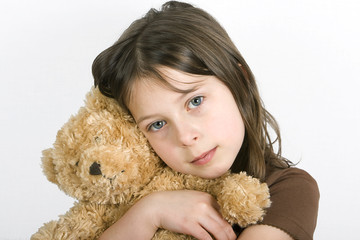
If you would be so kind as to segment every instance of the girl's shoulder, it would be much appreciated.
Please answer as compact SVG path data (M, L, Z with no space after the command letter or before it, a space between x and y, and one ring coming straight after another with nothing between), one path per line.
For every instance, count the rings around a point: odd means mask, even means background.
M282 168L268 167L266 173L265 181L268 185L270 187L283 181L286 181L287 183L292 182L300 182L304 183L304 181L308 183L317 187L317 183L316 181L309 173L302 169L296 167Z
M281 229L291 235L295 239L312 239L313 234L316 226L319 198L320 196L318 186L316 181L310 174L303 170L295 167L292 167L283 169L273 168L268 169L265 181L269 187L272 204L263 220L262 224L270 225Z

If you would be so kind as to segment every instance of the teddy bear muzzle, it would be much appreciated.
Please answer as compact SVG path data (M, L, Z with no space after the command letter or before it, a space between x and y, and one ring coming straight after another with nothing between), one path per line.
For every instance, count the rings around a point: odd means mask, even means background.
M102 175L101 168L100 170L101 165L99 163L95 162L89 167L89 171L90 175Z

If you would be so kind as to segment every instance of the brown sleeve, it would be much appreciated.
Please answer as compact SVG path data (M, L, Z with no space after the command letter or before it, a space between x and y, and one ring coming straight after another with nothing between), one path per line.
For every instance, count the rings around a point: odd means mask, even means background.
M312 240L316 224L318 211L319 193L318 187L316 181L306 172L297 168L289 168L272 171L268 176L266 180L270 190L270 197L272 204L268 210L261 224L269 225L281 229L286 232L295 239L300 240Z

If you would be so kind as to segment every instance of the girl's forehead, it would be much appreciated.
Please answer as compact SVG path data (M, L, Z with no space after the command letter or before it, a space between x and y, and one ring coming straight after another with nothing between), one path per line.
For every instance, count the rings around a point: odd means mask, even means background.
M201 75L193 74L175 69L167 67L160 67L156 69L159 71L159 72L166 80L171 81L182 82L186 83L190 83L197 82L205 80L208 76L204 75Z
M184 72L166 67L162 67L158 69L158 77L150 76L143 76L136 79L133 85L132 91L139 89L148 89L155 88L159 87L171 90L177 92L185 93L194 91L201 86L207 82L209 76L201 75L197 75Z

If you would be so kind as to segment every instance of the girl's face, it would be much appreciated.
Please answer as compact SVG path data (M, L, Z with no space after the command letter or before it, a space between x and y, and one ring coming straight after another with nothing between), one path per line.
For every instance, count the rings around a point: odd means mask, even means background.
M159 69L166 77L167 81L176 88L183 90L191 90L186 93L179 93L151 79L140 79L135 82L129 108L141 131L144 133L154 150L165 163L174 170L182 173L194 175L205 178L215 178L224 174L232 165L239 151L243 141L245 131L243 121L238 108L230 91L220 80L213 76L207 76L193 75L164 67Z

